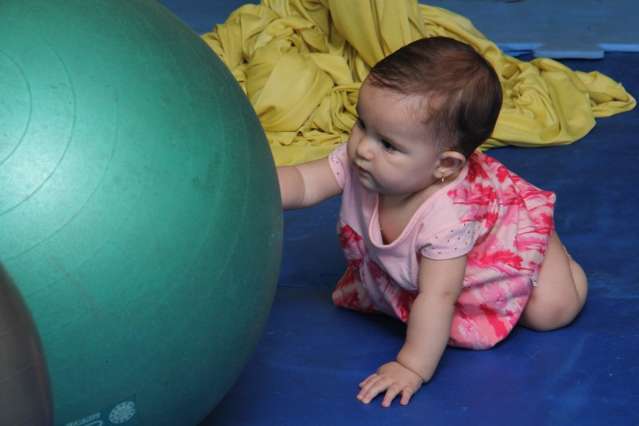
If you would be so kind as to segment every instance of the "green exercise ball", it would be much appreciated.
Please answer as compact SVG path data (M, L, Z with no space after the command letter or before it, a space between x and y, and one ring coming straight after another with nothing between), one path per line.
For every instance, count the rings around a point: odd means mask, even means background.
M244 94L224 65L200 38L157 2L150 0L4 0L0 2L0 291L0 412L0 423L44 425L52 414L54 425L195 425L209 413L234 382L257 343L271 307L279 269L282 237L281 208L275 170L262 128Z

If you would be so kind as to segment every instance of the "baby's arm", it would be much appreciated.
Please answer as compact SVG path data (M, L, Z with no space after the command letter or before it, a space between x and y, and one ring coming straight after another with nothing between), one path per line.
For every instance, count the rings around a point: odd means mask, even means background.
M434 260L423 257L420 263L419 280L419 293L412 306L409 319L405 344L397 356L397 360L386 364L360 384L361 389L357 398L367 404L380 393L386 392L382 405L389 406L395 397L401 393L401 404L406 405L412 396L424 383L429 381L434 373L448 342L449 338L455 303L462 289L466 263L466 256L446 260Z
M295 166L283 166L277 168L278 179L280 188L282 203L284 209L290 209L306 207L316 204L330 197L340 193L341 189L331 169L328 158L313 161Z

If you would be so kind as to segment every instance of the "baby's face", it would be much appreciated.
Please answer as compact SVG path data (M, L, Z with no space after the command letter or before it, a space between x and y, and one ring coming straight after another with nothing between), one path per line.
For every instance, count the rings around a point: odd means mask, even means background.
M439 153L434 142L429 139L428 129L418 114L420 102L424 99L420 96L407 96L391 90L373 85L366 81L361 87L357 106L359 118L351 133L348 143L348 153L360 181L365 188L386 195L397 196L410 195L426 188L436 181L434 173Z

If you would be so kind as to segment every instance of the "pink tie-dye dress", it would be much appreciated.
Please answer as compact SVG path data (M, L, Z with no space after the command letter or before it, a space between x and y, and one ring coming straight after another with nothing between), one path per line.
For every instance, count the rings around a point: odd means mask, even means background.
M462 292L456 304L449 343L454 346L478 349L490 348L508 336L520 318L535 284L553 226L554 194L537 188L510 171L498 161L480 152L472 154L466 166L456 179L434 194L421 205L398 238L388 244L383 242L378 217L378 195L365 189L356 177L351 179L351 164L344 144L330 155L329 162L336 178L343 190L338 233L347 261L347 269L333 293L333 301L338 306L365 312L381 312L407 322L412 303L418 292L417 280L420 257L447 259L467 254L467 263Z

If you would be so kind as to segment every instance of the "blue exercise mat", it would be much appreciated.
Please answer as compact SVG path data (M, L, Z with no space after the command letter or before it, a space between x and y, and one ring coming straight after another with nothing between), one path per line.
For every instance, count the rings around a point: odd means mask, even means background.
M532 51L536 57L596 59L603 57L605 52L639 52L639 31L636 26L639 15L639 2L632 0L603 1L599 0L449 0L435 0L423 3L448 9L461 14L471 20L476 27L508 53L515 54L524 51Z

